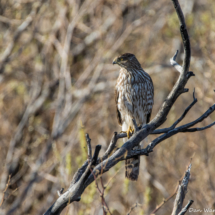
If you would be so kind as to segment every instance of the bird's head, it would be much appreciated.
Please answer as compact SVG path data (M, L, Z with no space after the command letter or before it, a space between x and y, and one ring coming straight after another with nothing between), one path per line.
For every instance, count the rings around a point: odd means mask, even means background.
M127 69L131 67L137 67L137 66L139 67L140 65L134 54L129 53L125 53L125 54L119 56L114 59L113 64L118 64L119 66Z

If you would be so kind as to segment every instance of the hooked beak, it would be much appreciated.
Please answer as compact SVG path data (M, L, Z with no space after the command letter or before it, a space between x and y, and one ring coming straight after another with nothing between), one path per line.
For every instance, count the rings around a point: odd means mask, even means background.
M117 58L115 58L113 62L113 66L115 64L117 64Z

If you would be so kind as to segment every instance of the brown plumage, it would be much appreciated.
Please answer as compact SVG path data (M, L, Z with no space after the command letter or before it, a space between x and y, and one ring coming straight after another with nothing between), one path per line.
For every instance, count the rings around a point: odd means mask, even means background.
M142 69L140 64L134 54L126 53L114 59L113 64L117 64L121 67L120 72L115 89L115 96L117 116L119 125L122 126L122 130L129 134L129 130L133 128L133 124L132 119L134 118L138 125L143 125L149 122L151 114L153 103L154 90L152 81L149 75ZM126 167L125 175L128 179L133 180L138 180L139 171L140 157L138 156L131 159L127 159L125 163L125 169ZM141 149L141 144L134 148L135 149Z

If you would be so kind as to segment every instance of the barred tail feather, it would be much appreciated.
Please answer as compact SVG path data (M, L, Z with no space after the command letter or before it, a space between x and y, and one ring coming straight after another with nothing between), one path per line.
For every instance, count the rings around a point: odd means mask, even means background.
M129 180L136 181L138 179L139 171L140 160L140 156L135 157L130 159L127 159L125 162L125 177L129 179Z
M139 173L140 157L141 156L136 156L136 157L129 159L125 160L125 177L129 179L129 180L136 181L137 181ZM134 150L141 149L141 147L145 141L144 139L143 141L141 141L140 145L134 148Z

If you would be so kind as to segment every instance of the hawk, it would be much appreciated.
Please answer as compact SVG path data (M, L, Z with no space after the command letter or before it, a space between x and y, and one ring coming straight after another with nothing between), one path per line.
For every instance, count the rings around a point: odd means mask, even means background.
M115 97L117 116L119 125L122 126L122 131L126 132L129 139L130 133L133 129L133 124L132 119L135 118L137 125L144 125L149 122L153 105L154 90L153 83L149 74L144 71L141 66L134 54L127 53L115 58L112 64L117 64L121 67L120 72L115 88ZM140 158L138 155L137 157L125 160L125 176L130 180L136 181L138 179L139 171ZM140 149L142 144L141 144L133 149Z

